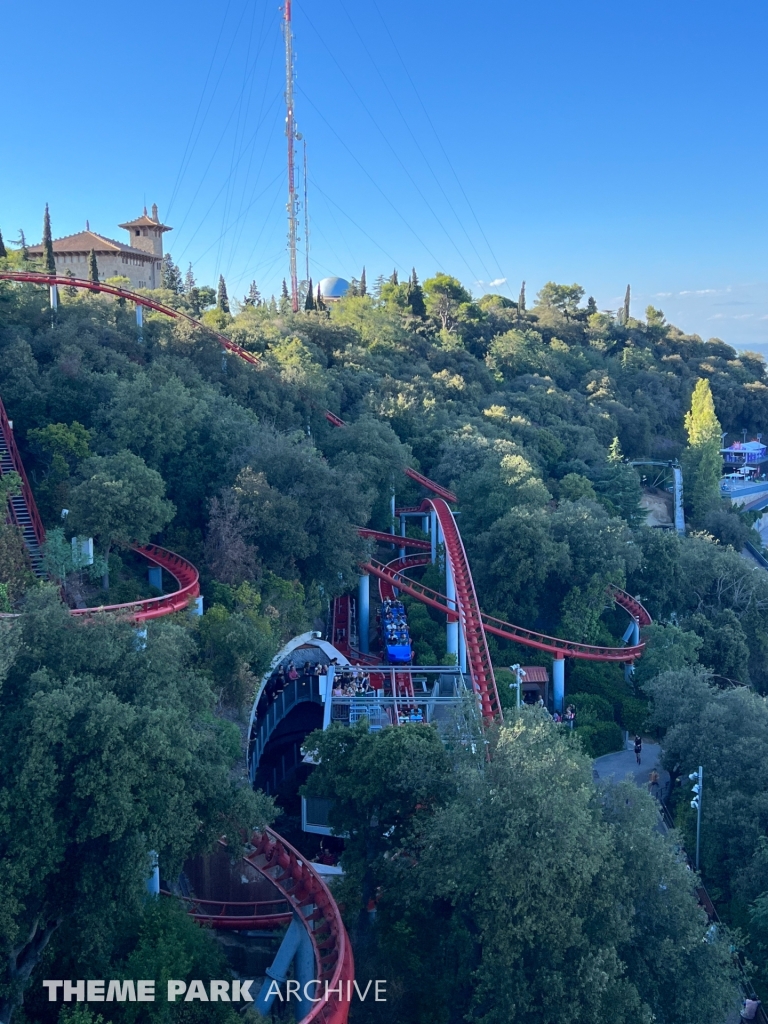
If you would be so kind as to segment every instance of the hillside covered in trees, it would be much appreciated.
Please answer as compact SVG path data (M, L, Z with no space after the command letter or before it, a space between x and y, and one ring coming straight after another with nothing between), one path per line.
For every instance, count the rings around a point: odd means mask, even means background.
M513 724L497 738L491 789L478 766L466 767L466 785L457 785L447 753L413 745L442 795L422 793L424 810L398 848L418 859L439 848L465 873L452 889L447 859L438 884L381 850L349 853L348 907L351 920L374 882L398 894L382 908L378 939L359 931L361 962L384 956L403 993L417 990L419 972L398 955L398 936L424 940L432 918L412 912L411 896L446 921L445 944L415 966L437 977L456 968L451 998L401 1003L398 1020L450 1022L457 1007L473 1021L522 1020L544 1004L550 1021L564 999L573 1001L572 1021L721 1021L730 996L731 968L720 944L701 944L686 873L654 836L653 815L639 793L637 813L597 800L585 757L614 749L623 729L655 728L670 769L679 774L701 756L702 733L714 742L720 767L710 799L722 822L704 836L703 864L728 922L750 933L749 956L768 947L766 835L768 808L743 759L762 764L764 696L768 691L768 577L740 557L752 520L722 504L712 450L718 431L759 431L768 425L768 378L762 357L682 333L650 306L642 319L601 313L579 285L546 284L530 308L493 294L474 299L452 276L379 279L370 293L360 281L332 307L290 312L286 299L262 302L255 286L240 304L184 278L168 259L160 301L196 316L260 358L256 367L223 352L213 338L186 323L150 315L139 333L132 309L117 300L62 289L56 314L38 286L0 283L0 389L48 534L46 565L71 605L125 602L152 593L130 545L152 540L189 558L200 569L205 615L151 626L146 651L133 652L125 625L101 624L85 636L69 622L54 588L35 583L15 529L0 524L0 610L24 614L1 625L0 678L0 832L21 837L0 853L25 865L0 879L0 928L15 944L39 908L61 899L50 948L101 970L135 956L157 920L141 924L140 897L133 891L123 919L91 931L77 924L91 886L58 887L63 854L90 842L72 827L80 806L65 786L94 693L107 700L112 744L130 721L136 738L156 729L159 771L175 798L180 827L164 841L159 824L171 813L137 773L132 792L144 793L143 815L118 816L105 827L112 840L130 836L135 853L158 848L169 863L212 840L216 821L262 823L275 813L266 798L254 798L227 775L240 756L234 720L281 643L305 629L324 628L330 598L353 588L364 547L357 526L388 529L391 488L402 506L416 503L420 492L400 471L410 464L458 494L460 525L483 611L524 626L583 642L616 644L627 622L607 604L606 585L614 582L640 597L655 619L632 684L615 665L569 664L565 690L581 710L575 742L542 720ZM504 862L542 883L517 931L499 932L491 906L477 903L468 837L483 832L482 806ZM639 474L627 461L643 457L684 463L687 537L645 527ZM21 825L38 812L25 794L46 755L42 723L61 723L50 799L65 809L54 823L60 859ZM445 660L444 624L422 605L411 604L408 619L423 664ZM660 871L681 902L645 924L608 919L615 908L649 901ZM575 944L555 933L570 900L595 907ZM206 735L206 771L186 790L171 750L176 742L194 760ZM547 817L553 830L569 819L557 857L522 840ZM351 793L342 827L368 819L381 794ZM493 663L536 662L536 653L490 639ZM526 778L530 818L513 841L502 822L524 816L512 792ZM73 562L70 537L93 536L97 558L90 569ZM671 993L652 970L660 957L674 980L698 974L702 984ZM95 823L81 877L110 853ZM410 799L410 752L388 751ZM524 899L509 877L491 890L500 901ZM600 950L602 983L565 981L594 967ZM681 799L678 822L688 843L693 817ZM548 746L548 781L537 776L537 757ZM367 757L362 733L343 757ZM184 724L158 713L170 704L184 710ZM748 719L756 732L746 754L740 739ZM502 975L508 988L495 1004L491 981ZM546 936L531 923L548 903ZM743 779L735 783L726 766L742 758ZM346 421L343 429L328 424L326 408ZM507 970L519 956L526 962L514 979ZM494 787L505 796L504 812L493 804ZM436 567L424 579L441 589ZM154 702L159 716L141 721ZM645 854L633 857L631 835Z

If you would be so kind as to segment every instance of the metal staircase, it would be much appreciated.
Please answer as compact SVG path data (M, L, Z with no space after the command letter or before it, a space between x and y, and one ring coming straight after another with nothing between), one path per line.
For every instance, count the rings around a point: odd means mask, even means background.
M42 547L45 541L45 532L16 446L12 428L1 400L0 401L0 477L15 471L22 479L22 488L20 493L12 496L8 499L7 522L20 527L35 576L44 577Z

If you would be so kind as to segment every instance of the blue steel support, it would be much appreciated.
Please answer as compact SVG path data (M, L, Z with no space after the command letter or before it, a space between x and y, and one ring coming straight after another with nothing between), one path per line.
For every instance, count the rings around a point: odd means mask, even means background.
M434 564L436 560L437 546L437 516L435 511L430 511L430 528L431 552L431 562Z
M316 977L314 951L310 937L305 927L302 924L300 938L294 961L294 975L300 987L299 995L296 1000L298 1005L295 1019L300 1020L308 1014L314 1005L311 1000L319 998L318 985L309 985Z
M400 534L402 538L406 537L406 518L404 515L400 515ZM406 550L405 546L401 545L399 552L399 558L405 558L406 554Z
M395 518L396 520L395 510L396 506L395 501L395 496L394 485L391 490L390 505L390 514L391 518L390 529L390 533L394 536L396 531L395 528ZM395 546L393 542L393 550Z
M358 600L358 634L361 653L369 653L370 613L370 577L366 574L359 575Z
M152 895L159 896L160 890L160 880L158 856L156 851L150 851L149 857L150 859L150 873L146 882L146 890Z
M457 665L459 661L459 625L458 621L448 621L446 627L446 635L447 653L455 656ZM450 559L446 556L446 595L449 607L456 609L456 592L454 579Z
M459 668L465 676L467 672L467 659L466 642L463 630L459 622Z
M299 948L301 940L301 933L306 930L295 914L271 966L265 970L266 976L264 982L254 1003L254 1009L263 1016L267 1016L270 1008L276 996L274 981L283 986L286 980L291 963Z
M674 510L674 520L676 532L681 535L685 535L685 525L683 505L683 476L681 466L675 466L673 469L673 476L674 486L673 490Z
M138 335L139 341L143 341L143 305L137 304L135 308L136 310L136 321L138 329Z
M148 568L148 579L149 585L162 592L162 568L158 566Z
M564 709L564 666L565 662L563 657L555 657L553 660L553 686L554 708L558 712L562 713Z

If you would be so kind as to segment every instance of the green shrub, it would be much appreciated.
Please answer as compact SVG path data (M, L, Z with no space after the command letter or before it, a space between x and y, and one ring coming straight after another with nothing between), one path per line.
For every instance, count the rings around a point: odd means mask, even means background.
M624 745L623 734L619 726L614 722L599 721L576 727L575 733L581 739L585 752L590 756L594 758L623 749Z

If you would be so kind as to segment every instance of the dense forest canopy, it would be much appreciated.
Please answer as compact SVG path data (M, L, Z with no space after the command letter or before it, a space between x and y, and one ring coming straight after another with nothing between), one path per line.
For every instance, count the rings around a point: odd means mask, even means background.
M112 743L128 723L142 743L154 731L163 778L178 789L181 767L167 753L176 742L189 766L204 739L209 753L180 802L179 828L163 843L159 831L168 812L133 780L145 814L104 821L104 836L67 831L79 810L66 803L51 851L19 831L29 871L42 880L33 893L21 872L6 878L4 931L18 943L41 913L51 915L51 948L99 970L140 956L148 935L183 924L150 919L130 900L124 922L90 935L75 922L90 889L58 889L63 862L76 854L85 877L111 855L109 844L128 836L133 866L157 847L170 862L211 839L218 821L249 826L270 818L269 803L252 803L228 776L239 742L221 723L222 710L236 717L281 643L308 628L323 628L330 599L353 588L365 546L356 527L390 528L390 490L401 505L415 505L422 492L401 471L409 464L457 493L462 533L483 610L518 624L575 640L616 645L627 623L605 597L609 582L640 596L654 618L633 683L615 666L568 664L567 691L579 708L577 739L566 741L543 719L510 726L498 736L492 788L480 765L460 765L420 745L367 750L361 733L344 757L391 757L409 804L427 802L397 856L451 852L437 879L365 856L351 844L347 859L350 915L365 905L366 885L394 886L405 903L384 902L378 948L408 994L416 983L412 967L397 960L398 935L425 936L433 914L447 922L443 948L420 967L436 972L455 962L454 1004L476 1021L509 1020L547 1004L548 985L572 1000L576 1020L688 1020L685 999L702 1008L696 1019L716 1023L731 971L719 945L687 949L700 927L683 869L655 834L648 804L599 803L579 744L594 756L621 744L621 729L640 730L649 720L661 735L723 707L736 727L742 708L725 695L735 685L761 708L768 688L768 577L740 557L753 520L721 502L715 445L722 432L762 431L768 421L768 379L762 357L683 333L651 306L643 319L600 312L579 285L545 284L530 309L497 295L474 297L449 275L354 281L347 297L327 305L308 292L297 315L285 296L265 301L254 284L242 301L183 276L167 256L158 301L190 313L260 358L246 365L189 323L146 313L141 331L127 303L62 287L56 313L40 287L0 282L0 389L48 534L46 566L70 603L111 604L153 594L131 546L153 539L199 566L206 611L202 618L152 626L140 651L122 625L73 628L53 587L36 583L15 528L0 524L0 610L25 612L1 632L0 746L7 758L0 790L0 835L37 811L13 796L24 780L55 760L54 788L73 777L72 723L87 725L96 695L104 704ZM521 880L531 870L525 828L555 828L554 803L571 824L559 840L575 877L558 876L544 845L535 858L543 875L534 908L504 935L472 887L473 861L467 838L495 820L494 786L507 802L493 838L510 873L495 879L488 900L522 900ZM731 921L751 931L753 952L766 944L766 813L756 791L740 796L754 828L732 856L733 886L718 875L728 840L724 825L704 836L704 865L728 900ZM644 526L640 474L631 459L682 460L688 536ZM663 936L636 919L599 920L618 890L625 905L653 897L652 872L663 870L675 895ZM444 622L424 606L407 602L418 661L433 664L446 658ZM567 988L562 957L567 947L573 972L604 955L603 987ZM535 652L489 638L500 681L509 662L546 663ZM658 944L670 976L700 975L700 991L669 991L653 973ZM690 733L677 729L665 754L670 767L700 755ZM531 921L548 903L551 893L551 944L524 946ZM511 792L526 777L530 820L519 834L504 833L502 819L525 813ZM94 566L78 564L68 541L75 535L95 538ZM595 906L593 916L578 922L557 912L561 896ZM364 821L381 794L349 794L348 813ZM433 805L418 788L413 758L443 794ZM438 998L414 1020L453 1020ZM155 666L141 684L129 673L142 659ZM734 755L736 736L718 734L724 760ZM507 980L497 1006L488 986L501 975ZM548 747L548 780L537 777L536 763ZM23 738L23 758L9 757L11 736ZM524 949L525 966L510 974L512 951ZM165 702L184 712L184 723L159 712ZM432 565L423 580L441 590L440 569ZM16 993L21 982L10 971L1 994ZM722 820L733 783L721 777ZM451 882L450 863L466 865L465 878ZM411 897L424 901L425 916L406 908ZM691 818L681 806L679 824L690 838ZM61 723L56 737L44 734L41 721ZM343 429L328 424L325 408L344 419ZM19 858L16 848L0 845L0 858ZM23 254L10 252L3 265L20 266ZM633 863L631 836L646 859ZM688 678L696 700L681 693Z

